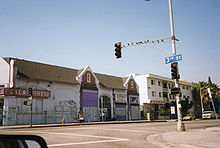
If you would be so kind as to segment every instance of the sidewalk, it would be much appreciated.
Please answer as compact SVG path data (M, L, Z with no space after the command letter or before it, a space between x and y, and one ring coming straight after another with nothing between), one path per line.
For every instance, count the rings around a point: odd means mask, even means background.
M0 126L0 129L11 129L28 128L36 128L53 127L57 127L68 126L72 126L89 125L106 124L123 124L136 123L140 123L157 122L167 122L167 120L154 120L150 121L144 120L135 120L133 121L113 121L97 122L89 122L77 123L73 123L57 124L45 124L31 125L33 126L27 125L21 125L5 126Z
M196 129L192 130L188 130L185 132L177 132L179 131L173 132L168 132L164 133L161 135L163 139L165 142L166 147L170 147L189 148L219 148L220 146L220 127L210 127L212 128Z

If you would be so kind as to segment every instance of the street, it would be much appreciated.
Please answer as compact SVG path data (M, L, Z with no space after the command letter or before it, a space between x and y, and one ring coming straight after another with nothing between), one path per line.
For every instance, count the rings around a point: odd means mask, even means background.
M120 148L124 147L128 148L132 148L137 147L135 148L149 147L147 148L163 147L163 145L158 145L156 140L158 140L158 143L165 141L161 137L157 139L159 137L152 137L155 135L161 134L169 132L176 132L176 122L169 121L171 122L156 122L142 123L120 124L110 124L90 125L72 126L54 127L32 128L5 129L1 129L0 133L15 134L30 134L39 135L43 137L46 141L49 147L66 148L74 147L75 148L85 148L83 147L95 148L99 147L100 148ZM184 122L187 130L186 133L191 130L202 129L212 127L220 127L220 120L203 120L199 121L188 121ZM175 135L173 135L173 139L175 139Z

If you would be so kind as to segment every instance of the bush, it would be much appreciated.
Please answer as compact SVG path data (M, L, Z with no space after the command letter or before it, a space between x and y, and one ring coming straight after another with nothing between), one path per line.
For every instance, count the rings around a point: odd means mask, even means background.
M164 109L160 109L159 112L159 116L169 116L170 114L170 109L166 110Z

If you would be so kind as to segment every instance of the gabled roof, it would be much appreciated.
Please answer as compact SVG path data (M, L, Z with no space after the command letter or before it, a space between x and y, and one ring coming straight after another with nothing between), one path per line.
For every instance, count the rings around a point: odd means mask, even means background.
M125 83L129 77L125 76L127 77L124 77L122 78L123 82L124 85Z
M12 59L16 61L15 63L18 69L18 76L21 78L25 78L35 80L42 80L46 81L57 82L75 84L79 84L76 78L85 69L72 69L64 67L53 65L46 64L30 61L14 58L2 58L9 64ZM116 89L120 89L124 90L126 89L123 84L124 84L124 81L122 77L113 76L104 74L96 73L94 73L101 85L107 88Z
M96 77L97 77L101 84L102 85L108 88L117 89L124 89L122 90L127 89L123 86L124 82L123 84L123 78L121 77L119 77L108 75L103 74L95 73Z
M76 77L78 74L78 70L74 69L67 68L53 65L51 65L40 63L24 60L12 58L4 58L6 62L10 63L8 62L12 59L14 59L16 61L15 63L18 69L18 76L22 78L27 78L35 80L40 80L51 81L66 83L74 84L78 84L77 80L76 82Z

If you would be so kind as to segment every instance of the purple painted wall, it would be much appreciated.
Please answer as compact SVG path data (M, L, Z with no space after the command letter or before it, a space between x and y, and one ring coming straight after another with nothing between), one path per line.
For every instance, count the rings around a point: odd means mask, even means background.
M116 106L116 108L126 108L126 104L115 104Z
M126 119L126 104L116 104L116 120L123 121L127 120Z
M97 92L83 92L82 102L82 106L85 107L98 107L98 96Z
M116 120L119 121L125 121L126 119L126 115L121 116L123 115L116 115Z

